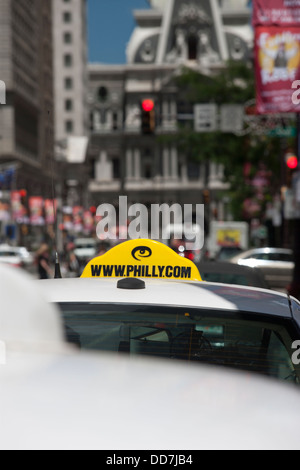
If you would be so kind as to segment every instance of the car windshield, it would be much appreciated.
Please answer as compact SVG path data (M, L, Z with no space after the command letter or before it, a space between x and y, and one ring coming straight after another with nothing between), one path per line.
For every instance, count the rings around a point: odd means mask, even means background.
M290 323L281 323L278 319L269 321L265 316L255 315L255 321L250 315L239 312L228 312L187 308L115 304L73 303L61 303L60 307L62 311L68 341L86 350L95 350L151 356L163 358L191 361L255 372L283 380L299 383L300 371L291 361L293 336Z
M225 283L238 285L249 286L254 286L256 285L252 278L246 276L241 274L229 273L219 273L207 272L203 273L202 271L202 279L206 281L211 282Z
M86 244L82 243L83 244L76 244L76 249L93 249L95 248L95 244L89 243L90 244Z
M217 255L217 259L220 260L226 260L232 258L242 252L241 248L237 247L228 247L221 249Z
M4 251L0 251L0 257L6 257L11 256L16 257L17 255L17 253L13 251L10 251L6 250Z

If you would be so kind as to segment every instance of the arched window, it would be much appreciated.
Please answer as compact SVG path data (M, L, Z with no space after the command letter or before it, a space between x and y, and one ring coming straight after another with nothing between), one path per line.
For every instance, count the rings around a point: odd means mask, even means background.
M191 60L195 60L197 59L198 47L198 39L196 35L193 34L188 36L188 59Z
M106 100L108 96L108 91L106 87L104 86L100 86L98 89L98 100L103 102L106 101Z

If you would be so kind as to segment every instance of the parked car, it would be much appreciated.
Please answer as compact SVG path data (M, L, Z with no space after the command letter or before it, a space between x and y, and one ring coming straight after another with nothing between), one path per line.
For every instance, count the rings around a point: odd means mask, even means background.
M265 288L269 288L269 286L260 270L246 266L234 264L227 261L208 261L197 264L197 265L203 280L210 282L226 283L231 284Z
M3 263L12 265L16 267L22 267L24 266L22 257L20 251L15 247L5 244L1 245L0 246L0 263Z
M230 263L234 263L259 269L263 275L270 288L278 288L285 289L290 283L292 281L294 265L293 256L293 252L291 249L281 248L263 247L261 248L256 248L245 251L234 257L228 260Z
M74 242L75 247L74 248L74 253L79 261L80 262L85 262L92 258L96 255L97 249L97 241L93 238L77 238Z
M241 247L237 246L222 246L217 253L214 258L215 260L222 261L227 260L235 256L236 256L244 251Z
M20 246L22 247L15 247L16 253L20 256L25 267L29 267L33 265L34 261L34 256L29 251L26 247Z

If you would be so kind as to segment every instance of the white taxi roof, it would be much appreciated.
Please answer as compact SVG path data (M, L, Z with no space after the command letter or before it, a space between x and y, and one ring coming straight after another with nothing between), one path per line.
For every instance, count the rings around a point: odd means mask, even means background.
M45 296L49 302L60 303L68 302L115 303L190 307L253 312L287 317L291 316L288 298L286 294L269 290L263 289L205 282L201 281L187 281L143 279L145 285L145 289L124 289L118 288L118 278L98 279L72 278L74 279L65 279L38 280Z
M47 280L39 281L49 302L59 303L66 302L116 303L191 307L211 309L219 309L225 311L242 311L290 317L291 313L287 295L268 290L204 282L196 265L189 260L178 255L170 248L161 243L147 239L140 239L127 241L113 248L103 255L90 260L84 269L80 278Z
M7 347L6 363L0 364L0 386L1 390L0 413L0 450L75 449L178 449L299 449L298 424L300 418L299 393L294 387L244 372L169 361L105 354L92 354L69 348L63 342L63 330L58 310L47 302L43 293L55 301L74 301L93 298L107 302L132 299L137 295L139 302L150 303L161 299L169 304L182 298L182 302L191 302L192 292L200 302L212 301L221 294L214 291L216 285L198 282L161 281L145 279L145 289L137 290L117 289L118 279L67 279L34 281L24 273L9 267L0 267L0 280L1 308L0 313L1 339ZM257 300L268 291L235 288L220 285L229 294L222 299L233 305L233 295L248 299L252 296ZM284 296L270 292L270 302L281 302Z
M178 450L254 449L268 450L299 449L298 424L300 419L299 392L295 387L253 374L173 361L115 355L72 352L72 354L52 354L41 357L36 355L14 357L8 356L7 367L0 367L1 398L0 405L1 426L0 431L0 450L113 450L144 449ZM196 452L187 452L192 454L196 460Z
M7 350L20 349L30 349L38 347L42 349L57 347L64 345L64 334L63 327L59 311L55 305L51 305L44 299L41 291L30 276L24 272L8 265L2 265L0 262L0 296L1 300L0 317L0 342Z

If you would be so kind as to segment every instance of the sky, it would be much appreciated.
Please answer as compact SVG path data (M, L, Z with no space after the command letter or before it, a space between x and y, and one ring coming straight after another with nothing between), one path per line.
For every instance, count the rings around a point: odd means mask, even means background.
M130 38L132 32L135 26L135 23L132 11L136 9L146 9L150 8L147 0L87 0L88 16L88 52L89 62L99 62L109 64L122 64L126 63L126 45Z

